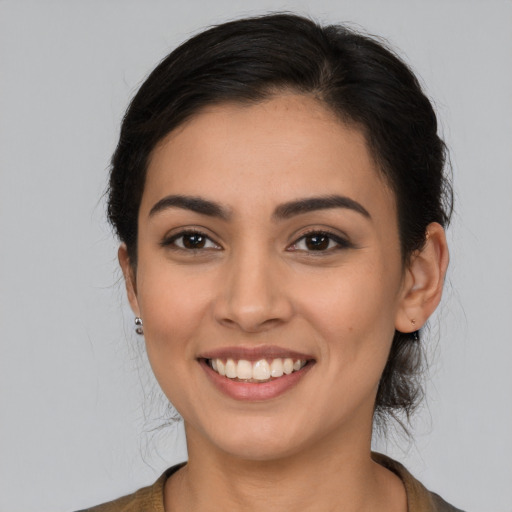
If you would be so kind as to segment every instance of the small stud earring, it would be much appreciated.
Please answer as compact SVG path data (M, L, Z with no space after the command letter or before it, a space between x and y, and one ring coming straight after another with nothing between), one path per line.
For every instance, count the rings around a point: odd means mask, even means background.
M139 317L135 317L135 331L138 335L142 335L144 334L143 329L143 323L141 318Z
M414 342L418 342L419 340L419 332L420 331L416 330L410 333L412 341ZM416 325L416 321L415 319L411 319L411 324L414 328Z

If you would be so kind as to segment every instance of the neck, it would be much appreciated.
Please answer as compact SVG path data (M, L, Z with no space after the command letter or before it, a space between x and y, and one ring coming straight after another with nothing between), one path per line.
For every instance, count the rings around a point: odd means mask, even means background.
M295 509L303 512L341 510L352 512L367 510L396 511L407 510L404 487L398 477L372 460L370 449L370 433L358 433L343 441L328 439L315 443L314 449L305 448L298 453L277 459L263 461L242 459L215 449L191 427L186 425L189 456L189 463L167 481L165 493L165 512L198 511L207 510L213 512L229 510L260 511L264 502L276 512L283 512Z

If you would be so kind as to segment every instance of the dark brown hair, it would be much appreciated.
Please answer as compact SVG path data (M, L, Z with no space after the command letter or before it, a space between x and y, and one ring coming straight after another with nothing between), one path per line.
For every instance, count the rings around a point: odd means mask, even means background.
M322 26L308 19L292 14L272 14L225 23L209 29L189 39L165 58L148 77L133 99L123 120L119 142L112 160L109 191L108 216L120 239L126 244L132 266L137 262L137 219L144 186L148 158L158 142L174 129L207 106L224 102L259 102L281 91L290 91L313 95L344 122L355 125L364 133L370 150L381 172L395 193L402 255L405 265L412 253L423 246L428 223L437 222L444 226L449 222L452 206L451 187L444 173L446 153L445 145L437 133L437 120L432 106L409 67L382 42L341 25ZM396 332L378 391L375 408L377 420L390 415L396 418L403 412L408 418L421 396L422 355L418 332L413 335Z

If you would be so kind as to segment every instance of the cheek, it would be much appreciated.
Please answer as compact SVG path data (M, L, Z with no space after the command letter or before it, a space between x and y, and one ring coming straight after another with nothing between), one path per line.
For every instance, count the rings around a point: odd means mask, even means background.
M333 379L348 385L367 389L368 393L378 382L387 360L394 332L395 315L398 303L397 285L400 273L391 269L388 273L375 266L366 266L359 269L352 269L350 273L340 272L309 287L310 292L303 295L299 307L300 313L314 329L315 334L323 341L319 343L322 359L328 362L326 369ZM300 296L297 289L295 295Z
M170 269L166 270L166 265L148 265L146 268L142 267L139 272L138 291L139 303L143 320L148 356L158 381L169 380L176 376L183 378L187 375L187 365L196 361L193 341L197 336L202 324L202 320L207 313L209 301L209 294L203 280L187 278L186 273L174 272Z
M301 313L304 317L310 317L312 322L330 335L341 334L347 335L367 330L394 332L394 318L398 305L398 291L399 273L368 266L363 266L359 269L351 269L350 272L341 271L312 279L310 283L306 280L298 282L292 295L296 297Z

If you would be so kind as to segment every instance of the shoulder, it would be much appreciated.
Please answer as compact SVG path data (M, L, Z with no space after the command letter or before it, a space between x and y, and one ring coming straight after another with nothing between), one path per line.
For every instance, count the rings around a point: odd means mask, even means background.
M402 464L384 455L377 453L372 453L373 460L392 471L400 477L403 482L407 494L408 510L411 512L464 512L459 509L449 504L438 495L426 489L418 480L414 478Z
M127 495L109 502L76 512L164 512L164 486L167 479L176 471L185 464L179 464L169 469L162 474L154 484L140 489L133 494Z

